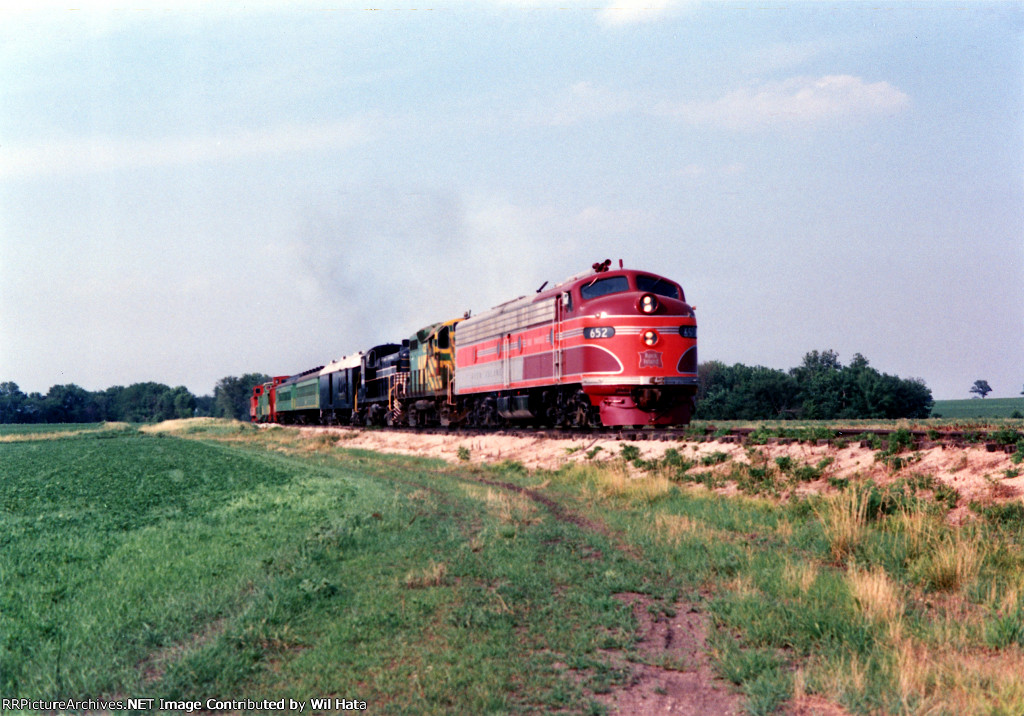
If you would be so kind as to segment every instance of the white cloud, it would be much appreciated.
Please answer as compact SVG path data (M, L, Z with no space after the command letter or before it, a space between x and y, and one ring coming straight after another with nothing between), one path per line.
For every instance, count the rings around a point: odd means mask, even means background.
M680 3L673 0L612 0L611 4L598 12L598 20L600 24L609 27L616 27L656 21L662 19Z
M716 125L744 129L791 125L811 124L841 118L857 118L899 112L909 106L910 100L906 94L886 82L867 83L862 78L846 75L831 75L818 78L798 77L733 91L716 100L707 102L687 102L664 106L658 112L697 124Z
M715 178L727 178L741 176L747 172L747 168L745 164L738 162L734 162L729 164L712 166L702 164L692 163L681 167L675 171L676 175L689 180Z
M581 81L549 95L537 98L532 104L518 109L505 121L527 126L570 126L633 112L679 119L693 124L743 130L785 126L804 126L841 119L854 120L900 112L910 106L910 99L905 93L884 81L872 83L851 75L831 75L818 78L797 77L734 90L714 100L699 102L649 102L642 96L620 91L587 81Z
M828 40L815 40L799 42L772 43L766 46L758 45L746 53L743 64L752 68L763 75L771 71L778 71L791 70L829 52L834 54L836 50L836 41L833 37Z
M578 82L570 88L568 94L558 99L547 120L548 124L559 126L575 124L582 120L599 118L627 111L633 106L632 100L625 96L614 92L604 87L587 82Z
M341 150L369 140L372 132L364 122L356 120L315 126L285 126L264 130L242 130L229 134L157 139L131 139L120 141L103 137L73 139L26 146L0 145L0 177L29 177L53 174L83 173L134 168L192 164L249 157L268 156L314 150Z
M462 114L462 118L476 116L481 124L504 131L510 125L520 127L565 127L602 119L634 110L638 102L628 93L622 92L588 81L580 81L568 86L561 86L538 93L525 100L508 94L495 94L485 98L486 105L480 104L479 109Z

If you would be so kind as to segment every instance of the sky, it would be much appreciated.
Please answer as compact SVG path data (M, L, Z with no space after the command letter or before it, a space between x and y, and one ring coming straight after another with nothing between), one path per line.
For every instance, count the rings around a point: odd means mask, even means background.
M83 2L0 7L0 378L30 392L72 382L91 391L151 380L209 395L219 379L251 372L289 375L380 343L401 340L425 325L496 305L573 275L606 258L677 280L698 310L700 359L790 369L811 350L835 350L844 366L859 352L880 372L923 379L937 399L967 398L975 379L987 379L996 398L1024 392L1024 3L672 2L665 0L449 1L301 2Z

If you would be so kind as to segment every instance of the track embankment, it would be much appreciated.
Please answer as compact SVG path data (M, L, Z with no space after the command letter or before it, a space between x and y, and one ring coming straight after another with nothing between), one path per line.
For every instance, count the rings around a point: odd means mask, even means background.
M734 434L693 438L629 440L600 434L554 437L547 434L458 433L454 434L351 428L299 428L303 431L337 434L339 445L382 452L437 458L452 462L497 463L513 460L532 470L557 470L569 464L599 463L622 458L624 445L630 449L629 469L638 477L645 471L635 466L637 459L651 463L663 459L668 450L675 450L683 460L693 463L692 470L709 472L722 482L716 489L725 495L737 491L728 478L737 465L806 465L819 469L819 477L795 485L794 495L835 490L838 481L865 479L882 485L908 475L927 475L957 491L960 503L1017 500L1024 494L1024 468L1013 460L1013 452L990 442L963 442L958 435L946 440L926 440L890 449L885 439L801 440L771 437L761 444L750 441L748 436Z

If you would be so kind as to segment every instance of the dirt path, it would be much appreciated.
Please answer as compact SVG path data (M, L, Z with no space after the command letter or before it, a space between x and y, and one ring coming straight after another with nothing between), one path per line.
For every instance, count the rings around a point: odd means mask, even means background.
M798 443L745 446L723 441L691 442L640 441L632 443L645 461L661 458L668 449L675 449L683 458L724 477L739 463L775 464L776 458L788 458L793 465L823 466L821 479L799 485L795 494L835 490L829 483L837 479L870 479L881 485L914 473L931 476L960 493L959 506L950 512L950 520L965 519L968 501L997 502L1022 499L1024 479L1007 453L986 451L985 447L934 447L901 455L907 464L896 470L876 458L877 450L855 444L845 447ZM613 713L634 715L679 714L684 716L740 714L744 708L744 698L734 687L715 674L707 648L711 620L698 604L680 602L664 610L649 595L625 593L614 596L632 609L638 625L637 660L630 662L622 652L604 652L609 660L632 674L626 683L595 698ZM618 459L624 443L615 440L530 438L495 435L466 437L338 428L339 446L435 458L451 462L496 463L515 460L528 469L556 470L567 464ZM634 552L603 525L571 512L537 490L480 476L475 481L516 492L544 506L555 518L610 537L619 549ZM814 695L801 695L782 707L790 716L848 716L844 708ZM736 492L736 486L727 484L720 492Z
M705 647L710 624L709 616L695 606L682 602L675 604L668 615L647 594L623 593L614 597L631 607L639 626L639 640L637 647L642 661L630 664L632 676L628 684L596 698L616 713L633 715L678 714L682 716L730 715L743 713L743 698L732 686L714 673ZM613 654L613 661L625 662L621 654Z

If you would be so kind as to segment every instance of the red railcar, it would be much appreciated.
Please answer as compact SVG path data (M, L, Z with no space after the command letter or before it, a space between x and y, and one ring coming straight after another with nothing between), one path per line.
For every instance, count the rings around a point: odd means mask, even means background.
M459 324L455 333L456 358L455 391L471 424L490 425L507 419L554 425L681 425L690 421L697 385L696 317L679 284L651 272L610 269L607 261L552 288L505 303Z
M250 418L252 422L267 422L274 423L278 422L277 403L277 397L276 392L277 386L287 380L289 376L276 376L270 381L254 386L252 395L250 399Z

